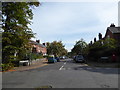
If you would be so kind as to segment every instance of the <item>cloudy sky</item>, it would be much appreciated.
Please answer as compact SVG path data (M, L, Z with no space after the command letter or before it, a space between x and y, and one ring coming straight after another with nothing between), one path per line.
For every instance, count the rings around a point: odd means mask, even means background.
M51 42L55 40L59 41L60 39L64 43L65 47L68 51L74 46L75 42L81 39L82 38L88 43L96 37L98 40L98 33L102 33L104 37L106 30L106 28L112 23L114 23L117 27L118 25L118 3L116 2L42 2L40 6L34 9L33 10L34 15L33 20L33 24L29 27L31 27L34 33L36 33L36 38L32 39L34 40L39 39L41 40L41 43L46 42Z

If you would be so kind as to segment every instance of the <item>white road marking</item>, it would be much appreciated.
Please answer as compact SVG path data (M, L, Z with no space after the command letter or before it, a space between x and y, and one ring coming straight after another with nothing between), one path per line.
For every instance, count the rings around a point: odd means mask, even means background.
M66 63L66 61L63 66L60 66L62 67L58 70L65 70L64 66Z
M63 66L58 70L63 70L61 69L65 66Z
M66 63L67 62L63 63L66 64Z

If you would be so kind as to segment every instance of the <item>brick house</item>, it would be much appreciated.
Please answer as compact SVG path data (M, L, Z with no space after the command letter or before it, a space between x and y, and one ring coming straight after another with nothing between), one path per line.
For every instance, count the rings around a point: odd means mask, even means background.
M40 45L40 40L35 40L37 41L30 40L30 44L32 45L32 52L35 53L43 53L41 54L46 55L47 51L47 49L45 45L45 43L41 44Z
M113 24L111 24L110 27L107 27L106 33L104 38L111 38L115 39L118 43L119 46L120 44L120 27L115 27L115 25Z
M109 28L108 26L106 32L104 39L107 38L112 38L116 40L117 42L117 49L116 50L118 51L115 52L113 52L117 54L117 60L120 61L120 57L119 53L120 49L120 27L117 27L113 24L111 24Z

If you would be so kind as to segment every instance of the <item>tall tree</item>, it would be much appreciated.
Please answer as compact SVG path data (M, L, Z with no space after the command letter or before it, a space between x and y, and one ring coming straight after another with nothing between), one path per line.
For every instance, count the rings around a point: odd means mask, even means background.
M82 38L81 40L77 41L72 50L72 53L76 55L79 54L84 54L85 50L86 50L87 44Z
M28 51L29 41L31 37L34 37L34 32L33 34L32 30L27 26L31 24L31 21L33 18L32 8L30 7L39 6L40 3L38 2L3 2L2 5L2 30L3 28L2 37L3 37L2 40L2 49L3 47L2 51L3 53L2 55L3 63L6 63L11 62L9 61L16 59L13 57L18 57L19 60L21 56L22 55Z
M62 42L63 41L56 42L58 41L53 41L53 42L48 44L47 48L47 52L49 55L52 54L56 56L62 56L67 54L67 50L63 47L65 47Z

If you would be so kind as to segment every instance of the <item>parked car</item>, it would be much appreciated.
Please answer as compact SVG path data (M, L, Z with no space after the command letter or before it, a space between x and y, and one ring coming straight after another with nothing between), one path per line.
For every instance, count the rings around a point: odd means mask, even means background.
M59 57L55 57L55 59L58 61L56 62L60 62L60 58Z
M28 66L30 63L30 58L28 57L24 57L20 62L19 60L19 65L26 66Z
M83 55L77 55L75 58L75 62L87 63L86 62L84 58Z
M58 61L54 58L56 57L48 57L48 63L54 63Z
M19 64L24 66L28 66L29 65L29 61L27 60L23 60L25 61L19 61Z
M60 59L67 59L67 57L65 56L60 56Z
M64 55L65 59L69 59L67 58L69 57L65 56Z
M60 59L64 59L64 57L62 56L60 56Z

